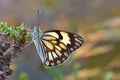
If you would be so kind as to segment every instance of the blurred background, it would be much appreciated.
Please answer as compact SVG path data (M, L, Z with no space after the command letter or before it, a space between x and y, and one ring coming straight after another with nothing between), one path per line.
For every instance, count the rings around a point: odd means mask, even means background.
M69 59L62 65L53 69L48 69L50 68L44 69L44 68L33 44L32 44L24 49L16 59L13 63L14 67L14 75L11 76L9 80L23 80L19 78L21 77L19 76L25 76L30 80L120 80L120 0L0 0L0 21L4 21L8 23L9 25L13 26L17 26L23 23L26 25L30 26L31 30L36 24L37 26L37 18L38 20L37 11L39 9L41 14L39 15L40 19L39 23L41 24L41 29L44 30L56 29L61 30L65 30L67 31L76 33L80 35L84 38L85 42L82 47L75 51Z

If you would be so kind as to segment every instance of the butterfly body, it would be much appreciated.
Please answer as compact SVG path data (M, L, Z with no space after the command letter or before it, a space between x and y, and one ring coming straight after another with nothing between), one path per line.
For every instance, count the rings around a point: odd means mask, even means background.
M40 31L39 31L38 27L34 27L34 30L32 40L33 40L38 53L40 58L41 58L41 61L44 62L44 55L43 52L44 54L43 47L41 45L40 39L41 39Z
M38 27L34 27L33 38L34 43L36 47L38 53L43 63L44 64L48 66L56 66L66 61L72 52L78 48L82 45L84 41L82 37L79 36L79 35L64 31L60 30L52 30L41 32Z

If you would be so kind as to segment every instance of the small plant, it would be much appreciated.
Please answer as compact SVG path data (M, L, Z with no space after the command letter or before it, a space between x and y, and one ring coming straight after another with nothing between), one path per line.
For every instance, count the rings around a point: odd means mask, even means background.
M52 75L53 73L54 79L55 80L64 80L63 77L58 71L51 67L47 67L46 65L45 70L51 73Z
M24 26L24 24L21 25L17 27L8 26L8 24L3 22L0 22L0 80L4 80L9 77L9 76L13 74L13 71L10 67L10 66L12 62L12 60L14 60L16 56L18 56L20 51L22 51L22 49L27 45L25 44L28 36L27 30Z
M63 75L62 75L54 68L49 67L45 67L45 70L49 72L54 76L54 80L64 80ZM73 68L73 76L74 80L79 80L78 76L77 75L77 74L80 69L80 64L76 63Z

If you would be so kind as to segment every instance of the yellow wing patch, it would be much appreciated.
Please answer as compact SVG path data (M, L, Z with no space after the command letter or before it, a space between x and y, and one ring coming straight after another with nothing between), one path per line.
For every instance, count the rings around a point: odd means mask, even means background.
M64 49L66 49L66 46L62 43L60 43L59 46Z
M56 37L58 40L59 36L56 32L48 32L50 33L45 33L45 35L50 35Z
M52 45L53 44L45 40L42 40L45 45L51 50L54 50L54 46Z

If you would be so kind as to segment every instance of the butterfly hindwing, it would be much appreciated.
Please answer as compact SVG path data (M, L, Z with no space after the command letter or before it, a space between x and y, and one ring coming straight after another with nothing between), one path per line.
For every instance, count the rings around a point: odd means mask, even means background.
M43 47L44 45L45 55L46 55L44 64L48 66L55 66L59 64L64 62L69 56L71 52L72 52L78 48L82 45L84 41L82 37L79 36L79 35L64 31L58 30L49 30L51 31L47 31L43 32L42 37L41 35L41 40Z

